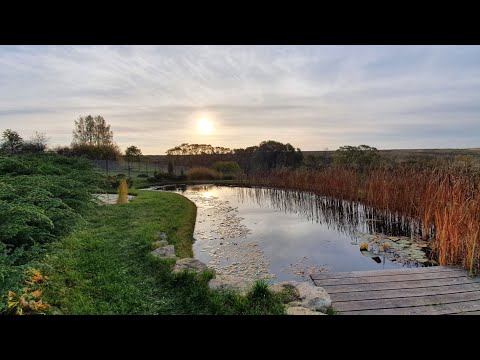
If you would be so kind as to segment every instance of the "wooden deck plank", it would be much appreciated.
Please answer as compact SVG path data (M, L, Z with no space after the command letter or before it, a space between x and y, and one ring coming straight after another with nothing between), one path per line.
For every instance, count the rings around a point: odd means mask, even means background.
M406 281L373 283L344 285L322 285L322 281L314 280L315 285L323 287L330 294L350 292L357 292L377 290L404 289L422 288L431 287L463 284L480 283L480 278L471 278L464 276L465 277L460 277L437 279L427 279Z
M314 274L311 277L315 285L323 287L330 295L333 307L339 314L358 315L382 315L451 314L480 315L480 277L474 277L468 276L468 272L457 267L440 267L433 267L394 269L388 270Z
M314 274L311 275L312 280L319 279L347 278L352 277L358 277L375 276L397 274L423 273L432 272L440 272L460 270L461 269L457 267L445 266L431 266L429 267L401 268L397 269L383 270L359 271L349 272L326 272Z
M472 291L480 291L480 283L469 283L465 284L461 284L442 286L427 287L421 288L405 289L377 290L357 292L338 293L334 295L335 302L346 301L367 300L386 299L410 297L433 295L438 295Z
M405 274L396 274L396 273L385 275L362 277L335 278L316 280L319 286L340 285L365 284L370 283L395 282L401 282L417 280L428 280L449 278L462 277L466 277L467 273L463 270L453 270L455 271L417 273Z
M457 315L480 315L480 311L471 311L467 312L463 312Z
M473 301L469 301L465 302L462 302L446 304L432 305L421 306L405 308L400 308L380 309L370 310L350 311L340 312L340 314L347 315L436 315L459 314L466 312L480 311L480 301L475 302Z
M450 304L466 302L476 302L480 307L480 291L472 291L468 292L463 292L438 295L431 295L420 297L409 297L390 299L384 299L364 300L340 302L333 301L332 305L334 309L340 312L366 310L383 309L396 308L417 307L429 305Z

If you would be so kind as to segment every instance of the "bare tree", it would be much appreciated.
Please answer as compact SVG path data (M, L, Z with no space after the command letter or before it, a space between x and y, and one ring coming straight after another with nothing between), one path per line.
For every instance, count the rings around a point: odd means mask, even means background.
M75 121L75 127L73 131L73 145L81 145L100 146L111 145L113 142L113 133L103 117L99 115L94 117L90 115L84 117L79 117L79 119Z
M51 140L45 135L47 134L43 133L35 132L30 138L30 139L23 144L22 151L23 152L37 153L45 151L48 145L49 140Z

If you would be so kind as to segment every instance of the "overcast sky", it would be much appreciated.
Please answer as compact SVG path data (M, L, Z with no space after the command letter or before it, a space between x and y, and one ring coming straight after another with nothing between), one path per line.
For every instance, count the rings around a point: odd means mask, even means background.
M167 149L184 142L203 143L234 148L250 146L269 139L287 142L304 150L336 149L340 146L366 144L382 149L401 148L459 148L480 146L480 46L0 46L0 131L10 127L27 139L34 131L45 132L53 145L70 144L74 120L82 115L102 115L112 127L114 139L123 149L131 144L140 147L144 154L164 154ZM196 124L200 118L208 118L214 125L213 134L205 135L197 131Z

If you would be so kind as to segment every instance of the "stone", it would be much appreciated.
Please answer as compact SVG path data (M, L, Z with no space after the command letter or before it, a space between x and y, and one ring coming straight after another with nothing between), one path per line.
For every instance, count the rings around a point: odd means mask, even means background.
M115 205L117 200L118 196L117 194L93 194L93 195L96 199L97 202L101 204L114 205ZM130 202L134 197L135 196L129 195L127 197L127 202Z
M167 236L164 232L160 232L158 235L158 237L160 240L164 240L166 241L168 237Z
M328 293L321 287L316 286L306 282L304 282L296 285L297 290L299 291L302 303L302 306L306 307L312 310L326 312L331 305L331 299Z
M289 307L286 311L287 315L326 315L322 313L317 311L313 311L307 308L299 306L294 306L293 307Z
M253 285L253 281L248 279L236 276L228 275L217 275L217 277L209 281L208 285L210 289L230 290L237 291L244 295L250 290Z
M288 303L294 301L300 300L301 299L300 294L298 290L294 285L287 281L286 282L274 283L276 284L269 285L269 290L274 293L279 294L280 294L282 298L284 303Z
M299 306L309 308L310 310L317 311L326 312L331 305L331 299L328 293L321 287L316 286L308 282L287 281L276 284L279 286L284 286L288 285L293 286L298 290L299 297L299 301L294 301L289 303L290 306Z
M152 255L158 258L176 258L175 253L174 245L167 245L156 249L151 252Z
M190 271L198 273L208 269L207 265L200 261L196 259L192 258L184 258L179 260L178 260L175 265L173 272L176 273L183 271Z
M155 241L152 245L153 248L155 249L163 247L168 245L168 242L165 240L158 240L160 241Z

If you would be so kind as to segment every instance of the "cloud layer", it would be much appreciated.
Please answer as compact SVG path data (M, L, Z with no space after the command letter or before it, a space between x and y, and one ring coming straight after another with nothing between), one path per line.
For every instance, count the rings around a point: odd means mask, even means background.
M26 137L36 131L46 132L55 144L69 144L74 120L81 115L103 115L114 131L114 138L122 148L132 145L140 146L145 154L163 154L165 150L183 142L209 143L220 146L245 147L269 139L288 142L305 150L335 149L344 144L368 144L382 149L401 148L478 147L480 105L480 46L14 46L0 46L0 129L13 128ZM209 137L196 132L195 121L204 116L213 119L217 131Z

